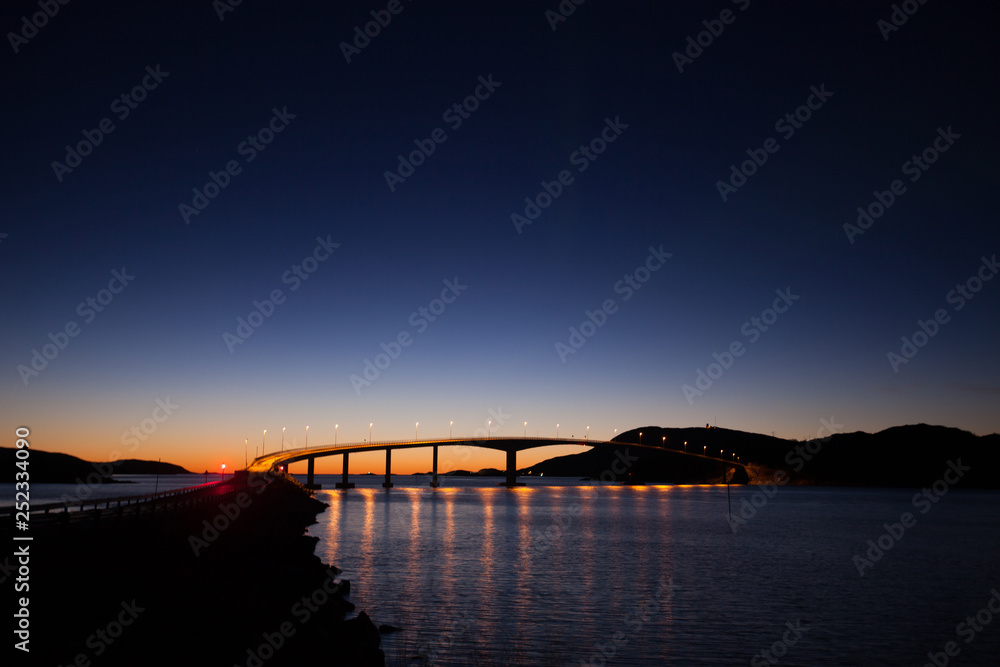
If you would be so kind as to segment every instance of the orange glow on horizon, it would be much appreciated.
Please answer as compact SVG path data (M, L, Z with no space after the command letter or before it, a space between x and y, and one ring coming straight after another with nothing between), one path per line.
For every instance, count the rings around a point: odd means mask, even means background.
M33 449L55 453L64 453L92 462L134 459L178 465L195 474L220 474L224 460L226 473L242 469L260 453L261 438L238 438L224 437L208 429L188 438L171 431L168 423L142 441L122 437L122 433L103 428L94 433L92 424L86 435L81 435L81 430L59 422L51 422L31 429L30 441ZM460 469L475 472L484 468L506 469L505 453L497 450L457 445L440 445L439 449L438 474ZM392 474L407 475L432 472L432 450L429 444L425 447L392 450ZM526 468L553 457L588 451L589 447L577 445L552 445L520 451L517 456L518 469ZM349 474L385 474L385 450L351 453L349 457ZM342 454L315 458L315 474L330 475L342 473ZM286 450L304 448L304 435L298 441L286 435ZM298 461L290 465L292 474L306 474L307 461ZM273 453L280 448L280 440L268 441L267 453ZM310 449L334 444L310 442ZM342 440L338 444L350 444Z

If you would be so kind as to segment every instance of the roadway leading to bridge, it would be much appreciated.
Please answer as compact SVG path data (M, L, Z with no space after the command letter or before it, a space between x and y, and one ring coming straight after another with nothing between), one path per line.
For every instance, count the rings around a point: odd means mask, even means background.
M307 461L307 486L314 488L314 462L316 458L337 455L343 455L342 481L335 484L337 488L353 488L353 484L348 482L349 454L357 452L385 450L386 456L384 488L391 488L391 452L395 449L405 449L425 447L432 447L432 474L431 487L438 487L438 448L442 446L471 446L506 452L506 466L504 486L511 487L517 486L516 453L521 450L556 445L578 445L588 447L633 447L652 450L665 451L662 446L648 445L627 442L603 441L573 438L503 437L482 437L478 438L460 438L351 443L280 451L258 457L247 466L250 473L261 473L303 460ZM698 458L724 462L728 464L745 467L742 463L673 449L668 450L675 453Z

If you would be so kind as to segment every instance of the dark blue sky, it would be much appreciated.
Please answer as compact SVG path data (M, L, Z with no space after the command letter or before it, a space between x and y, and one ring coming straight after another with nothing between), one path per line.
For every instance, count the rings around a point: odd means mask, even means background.
M470 433L494 416L500 433L592 432L598 438L642 424L689 426L717 420L720 426L810 438L831 415L848 430L871 430L926 420L984 433L998 431L1000 281L986 281L970 300L950 291L996 272L989 260L997 253L997 18L994 3L926 3L886 38L877 22L891 20L892 4L585 2L553 30L546 16L559 2L488 4L409 2L347 63L341 46L388 3L267 4L248 0L220 19L211 1L184 7L138 3L67 4L33 32L21 20L40 11L36 2L12 2L3 9L3 214L0 229L4 428L28 423L46 447L101 460L123 445L120 435L149 416L166 396L178 406L132 454L206 467L262 432L309 431L320 441L363 439L373 421L379 438L409 437L419 420L421 434ZM233 160L227 185L187 225L180 209ZM391 190L384 176L439 128L433 153ZM564 171L567 185L529 226L511 220ZM844 230L896 180L900 195L861 235ZM71 172L53 166L105 120L114 127ZM276 289L283 299L241 343L228 337ZM943 322L904 364L904 342L938 311ZM723 199L718 185L754 154L761 163ZM279 130L261 151L243 143L269 125ZM578 152L603 133L613 140L585 161ZM772 312L777 290L796 297L784 313ZM446 112L472 95L460 126ZM930 147L925 171L904 164ZM123 267L133 278L104 292ZM138 85L140 102L122 101ZM651 248L671 257L649 261Z

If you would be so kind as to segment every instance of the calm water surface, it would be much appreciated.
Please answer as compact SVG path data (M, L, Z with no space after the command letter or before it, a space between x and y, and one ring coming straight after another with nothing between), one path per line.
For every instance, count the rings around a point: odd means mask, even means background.
M119 497L144 495L193 486L205 483L207 477L203 474L181 474L177 475L150 475L115 475L114 479L125 483L113 484L54 484L30 483L30 501L33 506L52 503L67 502L76 502ZM15 483L1 483L0 488L0 506L15 505ZM222 476L216 474L207 476L208 481L219 481Z
M1000 665L1000 619L979 615L979 632L956 626L986 607L995 588L1000 588L1000 493L952 490L923 515L912 503L913 490L782 488L734 532L728 523L726 487L665 487L582 486L571 480L531 480L535 486L512 490L494 487L496 480L447 480L453 488L426 489L427 478L396 477L397 488L385 491L379 478L353 479L368 488L316 493L330 507L308 531L319 539L317 554L352 580L352 600L376 621L405 629L382 638L388 664L677 665L922 665L953 640L961 651L950 665ZM861 576L853 559L887 531L882 524L896 522L905 511L917 521L897 539L882 538L891 548ZM733 510L763 497L757 487L732 488Z

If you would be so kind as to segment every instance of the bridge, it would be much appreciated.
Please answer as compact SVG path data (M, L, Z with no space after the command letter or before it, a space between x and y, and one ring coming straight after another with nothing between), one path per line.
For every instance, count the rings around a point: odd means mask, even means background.
M484 437L435 439L352 443L285 450L262 455L253 460L246 468L251 473L262 473L283 467L286 471L291 463L307 460L307 488L317 488L314 482L314 463L316 458L337 455L343 455L342 481L336 484L336 488L347 489L355 487L348 480L349 457L350 453L384 450L386 455L384 488L392 488L391 473L391 454L394 449L432 448L432 472L431 487L438 487L438 449L443 446L471 446L506 452L505 486L509 488L518 486L517 479L516 455L518 451L534 448L556 445L576 445L588 447L628 447L671 452L697 458L723 462L734 466L745 467L742 463L664 447L659 445L646 445L629 442L593 440L576 438L504 437Z

